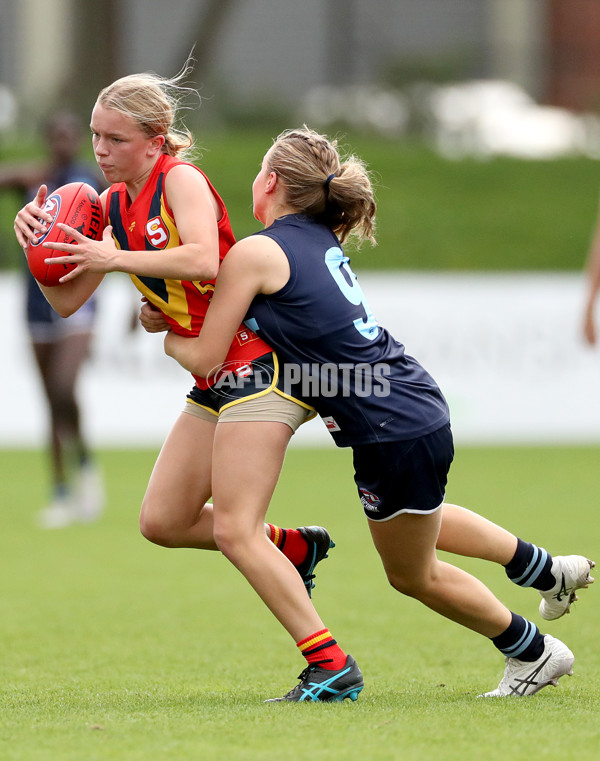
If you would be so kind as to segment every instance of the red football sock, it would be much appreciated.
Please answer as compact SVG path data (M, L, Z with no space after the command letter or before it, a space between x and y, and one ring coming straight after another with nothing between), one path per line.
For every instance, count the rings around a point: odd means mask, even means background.
M306 557L308 550L308 546L306 541L298 529L285 529L268 523L269 537L275 545L290 561L295 566L299 565Z
M347 657L330 633L328 629L324 629L298 642L297 646L308 663L318 663L322 667L329 670L338 670L344 667Z

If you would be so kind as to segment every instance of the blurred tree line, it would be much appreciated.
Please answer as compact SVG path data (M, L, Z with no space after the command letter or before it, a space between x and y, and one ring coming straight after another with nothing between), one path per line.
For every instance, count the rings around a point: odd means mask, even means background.
M559 271L580 270L584 262L597 209L598 185L597 161L582 157L537 161L500 157L484 161L469 159L455 161L444 158L422 142L393 140L344 131L340 143L363 157L374 175L378 207L377 222L378 247L366 245L350 254L357 269L467 270L542 270ZM197 162L207 173L226 202L237 238L258 230L258 224L252 217L250 187L273 135L290 124L283 122L279 126L222 129L197 136L204 149ZM23 259L12 230L13 218L22 201L11 194L0 193L0 269L13 268ZM34 153L40 146L31 146Z
M482 162L475 160L449 161L435 154L423 139L374 136L356 132L346 124L326 128L366 159L378 180L378 247L371 251L367 246L355 255L356 267L465 270L539 269L560 270L580 269L588 245L597 203L597 168L593 159L573 158L539 162L497 158ZM207 148L199 164L206 169L226 201L238 238L257 228L250 211L250 184L263 153L279 130L290 126L290 114L270 104L254 104L254 114L229 113L228 123L220 123L212 132L204 127L198 141ZM105 0L101 3L74 3L74 61L85 61L85 70L74 68L59 97L60 105L85 114L101 88L124 73L119 42L122 38L122 0ZM234 0L207 0L197 5L193 19L186 28L186 37L173 49L172 74L181 66L182 56L193 49L195 62L190 81L199 81L211 65L223 29L238 2ZM323 22L327 32L327 76L332 85L342 87L354 81L356 65L352 41L358 38L356 0L323 0ZM427 74L427 80L440 82L464 72L469 59L466 54L455 59L440 58L413 62L399 61L387 73L389 86L401 87ZM0 270L17 266L21 256L12 233L12 219L22 200L11 193L0 193ZM2 159L23 160L40 156L43 148L36 136L24 141L21 135L18 142L2 145ZM89 145L87 156L93 160Z
M87 109L100 89L123 74L119 47L121 16L121 0L104 0L100 3L79 3L74 5L74 61L85 61L85 73L75 70L69 81L65 82L63 96L77 111ZM220 31L237 0L207 0L202 4L198 4L196 16L187 29L187 36L173 52L172 71L176 71L181 65L182 51L194 51L194 72L201 72L207 69L220 36ZM191 74L191 80L198 78Z

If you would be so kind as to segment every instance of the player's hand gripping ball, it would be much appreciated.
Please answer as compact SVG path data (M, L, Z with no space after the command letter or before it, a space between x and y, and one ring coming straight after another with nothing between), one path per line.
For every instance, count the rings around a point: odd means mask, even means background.
M59 286L59 279L77 266L76 264L47 264L44 260L59 256L65 256L64 252L46 248L42 244L46 242L54 242L72 244L77 242L57 227L57 223L63 223L75 229L86 237L96 240L101 237L103 229L102 209L98 194L92 186L83 182L73 182L60 187L46 198L43 210L53 217L44 234L38 237L35 243L30 242L27 248L27 260L30 271L41 284L47 286Z

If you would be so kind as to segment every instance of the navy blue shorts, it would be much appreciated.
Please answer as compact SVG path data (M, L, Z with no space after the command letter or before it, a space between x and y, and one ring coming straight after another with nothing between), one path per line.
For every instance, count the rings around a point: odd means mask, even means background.
M425 514L435 512L444 501L448 473L454 456L453 440L450 423L433 432L413 440L386 442L353 447L354 478L365 514L373 521L385 521L403 513Z
M27 297L26 302L28 327L33 343L49 343L58 342L72 334L93 332L96 310L96 302L94 294L72 315L66 318L60 317L49 304L33 277L28 275Z

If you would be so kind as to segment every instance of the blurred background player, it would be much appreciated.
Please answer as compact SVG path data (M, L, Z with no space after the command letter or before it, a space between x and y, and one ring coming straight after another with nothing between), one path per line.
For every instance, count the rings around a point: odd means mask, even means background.
M587 277L588 285L584 311L583 334L584 340L590 345L595 345L597 342L597 333L595 323L595 306L600 290L600 212L599 212L588 255L587 266Z
M52 309L26 267L26 320L34 355L47 402L50 417L49 448L52 478L50 503L38 514L39 524L45 528L59 528L75 523L95 521L104 508L104 487L100 471L93 457L83 431L80 407L76 397L76 387L80 372L89 353L93 334L96 300L92 298L70 317L64 320ZM100 191L106 184L96 170L79 158L83 132L81 120L73 113L64 111L53 114L46 122L43 129L47 159L36 163L0 167L0 188L18 191L26 201L34 194L41 183L47 184L49 194L58 187L71 182L87 182Z

